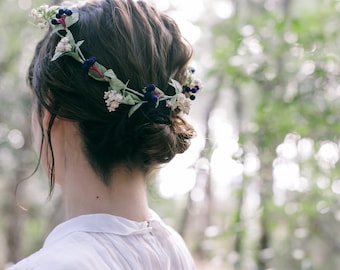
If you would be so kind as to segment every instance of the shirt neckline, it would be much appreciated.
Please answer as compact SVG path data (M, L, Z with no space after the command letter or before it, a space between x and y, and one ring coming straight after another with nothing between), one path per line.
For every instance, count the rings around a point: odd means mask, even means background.
M152 223L162 223L159 217L155 212L151 210L151 218L145 221L139 222L127 219L122 217L104 213L87 214L78 216L65 221L54 228L48 236L45 241L44 246L50 245L70 234L76 232L99 233L105 233L118 235L122 236L126 236L134 234L138 234L149 233L152 229Z

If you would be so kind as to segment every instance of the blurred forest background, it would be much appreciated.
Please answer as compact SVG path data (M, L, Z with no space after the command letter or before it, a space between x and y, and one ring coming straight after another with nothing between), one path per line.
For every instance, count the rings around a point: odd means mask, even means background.
M181 155L152 177L150 188L150 205L182 234L189 245L200 269L256 269L261 270L306 269L321 270L338 269L340 264L340 169L339 165L340 127L340 0L219 0L173 1L159 0L154 3L177 19L184 34L195 46L194 64L205 85L205 89L194 103L191 120L197 128L198 135L188 152ZM31 148L30 127L31 94L25 83L25 76L35 45L43 33L30 24L28 16L29 10L43 3L39 0L1 0L0 5L0 249L0 270L9 262L15 262L39 248L48 232L64 218L58 189L51 200L47 200L48 180L40 171L24 181L20 181L32 173L37 164L37 157Z

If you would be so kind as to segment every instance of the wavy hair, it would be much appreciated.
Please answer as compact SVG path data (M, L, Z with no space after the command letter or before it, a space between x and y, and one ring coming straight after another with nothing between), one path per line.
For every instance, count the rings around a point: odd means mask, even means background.
M154 168L169 161L178 153L184 152L189 146L190 140L194 135L194 129L176 112L172 111L164 105L154 108L144 105L129 118L128 113L129 107L123 104L114 112L108 112L102 96L108 84L94 80L82 72L81 65L70 57L64 57L52 62L50 60L60 39L57 34L51 34L51 28L37 46L28 73L28 82L38 103L38 114L41 118L43 109L47 110L52 116L47 131L47 142L52 155L50 163L50 193L54 189L54 162L51 138L51 130L55 118L70 120L77 124L83 143L83 150L94 170L108 186L111 172L121 165L131 170L137 169L147 173ZM182 36L174 20L142 1L124 0L104 0L100 1L90 1L78 7L79 21L70 28L76 40L85 40L81 48L86 57L95 56L100 64L113 69L119 79L125 82L129 81L129 87L138 90L151 83L156 85L170 95L174 95L174 89L167 84L171 78L183 83L188 62L192 55L192 48Z

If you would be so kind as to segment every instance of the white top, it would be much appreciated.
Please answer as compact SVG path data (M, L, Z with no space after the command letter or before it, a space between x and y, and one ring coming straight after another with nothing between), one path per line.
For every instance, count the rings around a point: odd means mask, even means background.
M41 249L35 253L19 262L10 268L10 270L19 270L23 269L28 270L92 270L96 269L101 270L138 270L142 269L151 270L191 270L196 269L192 258L183 240L178 233L163 223L159 217L155 214L149 221L141 222L136 222L120 217L107 214L92 214L79 216L69 220L59 225L50 233Z

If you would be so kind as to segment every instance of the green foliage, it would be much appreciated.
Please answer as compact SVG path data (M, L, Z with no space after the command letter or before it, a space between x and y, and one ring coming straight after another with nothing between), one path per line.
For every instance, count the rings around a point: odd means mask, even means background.
M271 9L262 8L263 2L244 1L248 4L239 7L233 18L218 22L214 27L215 39L224 41L217 45L215 52L216 65L212 68L211 76L224 76L229 89L249 107L235 108L240 111L237 121L246 122L238 131L240 148L243 149L243 158L248 154L247 145L256 145L255 153L261 162L261 166L256 174L240 188L245 189L254 181L259 185L260 207L261 212L256 216L259 228L259 235L251 240L258 241L258 248L253 250L254 262L259 269L271 268L280 269L334 269L338 263L337 252L329 248L327 257L324 252L316 253L315 243L325 246L338 246L338 241L325 236L328 226L338 232L336 226L339 208L338 191L335 187L339 173L337 153L333 162L326 157L318 156L325 142L333 143L334 151L338 153L340 102L338 91L339 79L339 49L340 33L335 26L339 24L338 1L323 1L314 8L303 10L300 6L302 1L282 1L290 6L284 10L281 6ZM297 182L306 181L308 188L302 189L287 186L277 182L289 180L275 178L275 171L281 165L294 164L299 168ZM306 137L314 143L312 152L305 161L300 156L298 146ZM278 147L292 141L297 153L292 158L281 155ZM230 222L236 222L245 228L254 220L241 216L241 220L231 219ZM240 242L246 243L251 236L239 233L230 225ZM238 269L245 269L246 261L244 258L234 266ZM320 179L328 179L327 187L320 188ZM241 254L248 254L247 247L244 243ZM236 205L241 213L244 205L241 203ZM293 167L287 167L286 177L290 177L289 171ZM278 203L279 194L285 197ZM226 235L224 239L230 242L230 238ZM243 16L239 16L242 7ZM324 215L330 217L324 221ZM297 233L303 231L306 235ZM319 229L315 230L316 223Z
M201 156L206 161L205 182L201 181L202 172L197 164L197 184L190 194L169 199L161 198L156 185L150 185L150 205L185 235L196 258L210 261L210 269L266 269L336 269L339 263L338 254L340 243L336 236L339 232L340 208L339 156L340 112L340 80L339 57L340 53L339 2L334 0L307 1L230 1L235 10L233 15L226 19L216 17L213 8L218 0L206 3L206 16L201 17L199 23L204 31L202 55L197 55L197 59L204 67L208 51L213 60L207 72L206 97L213 96L220 110L215 114L215 104L201 106L200 110L207 110L207 116L202 124L207 130L206 152L202 151ZM6 260L14 261L37 249L46 234L61 219L54 211L58 198L42 208L48 189L46 180L38 173L25 184L20 185L18 195L14 196L17 184L34 170L37 160L30 146L30 125L26 115L30 115L31 97L25 82L26 71L36 42L42 33L29 24L27 1L14 2L6 0L0 3L0 13L4 13L0 22L1 43L0 70L0 179L0 190L3 195L0 199L0 222L1 236L6 240L0 243L0 249L8 252L6 258L0 257L0 269ZM224 174L218 174L214 169L214 158L220 143L212 134L221 127L210 124L217 116L224 119L221 112L230 113L228 119L235 130L238 146L232 157L234 163L229 160L229 152L223 155ZM247 161L249 154L259 161L259 167L251 173L246 173ZM243 167L243 175L229 177L233 164ZM192 199L197 191L205 193L204 199L196 201ZM14 252L9 245L13 239L18 241ZM30 211L24 212L18 208L16 200ZM35 7L43 1L32 1ZM205 39L211 32L211 39Z

